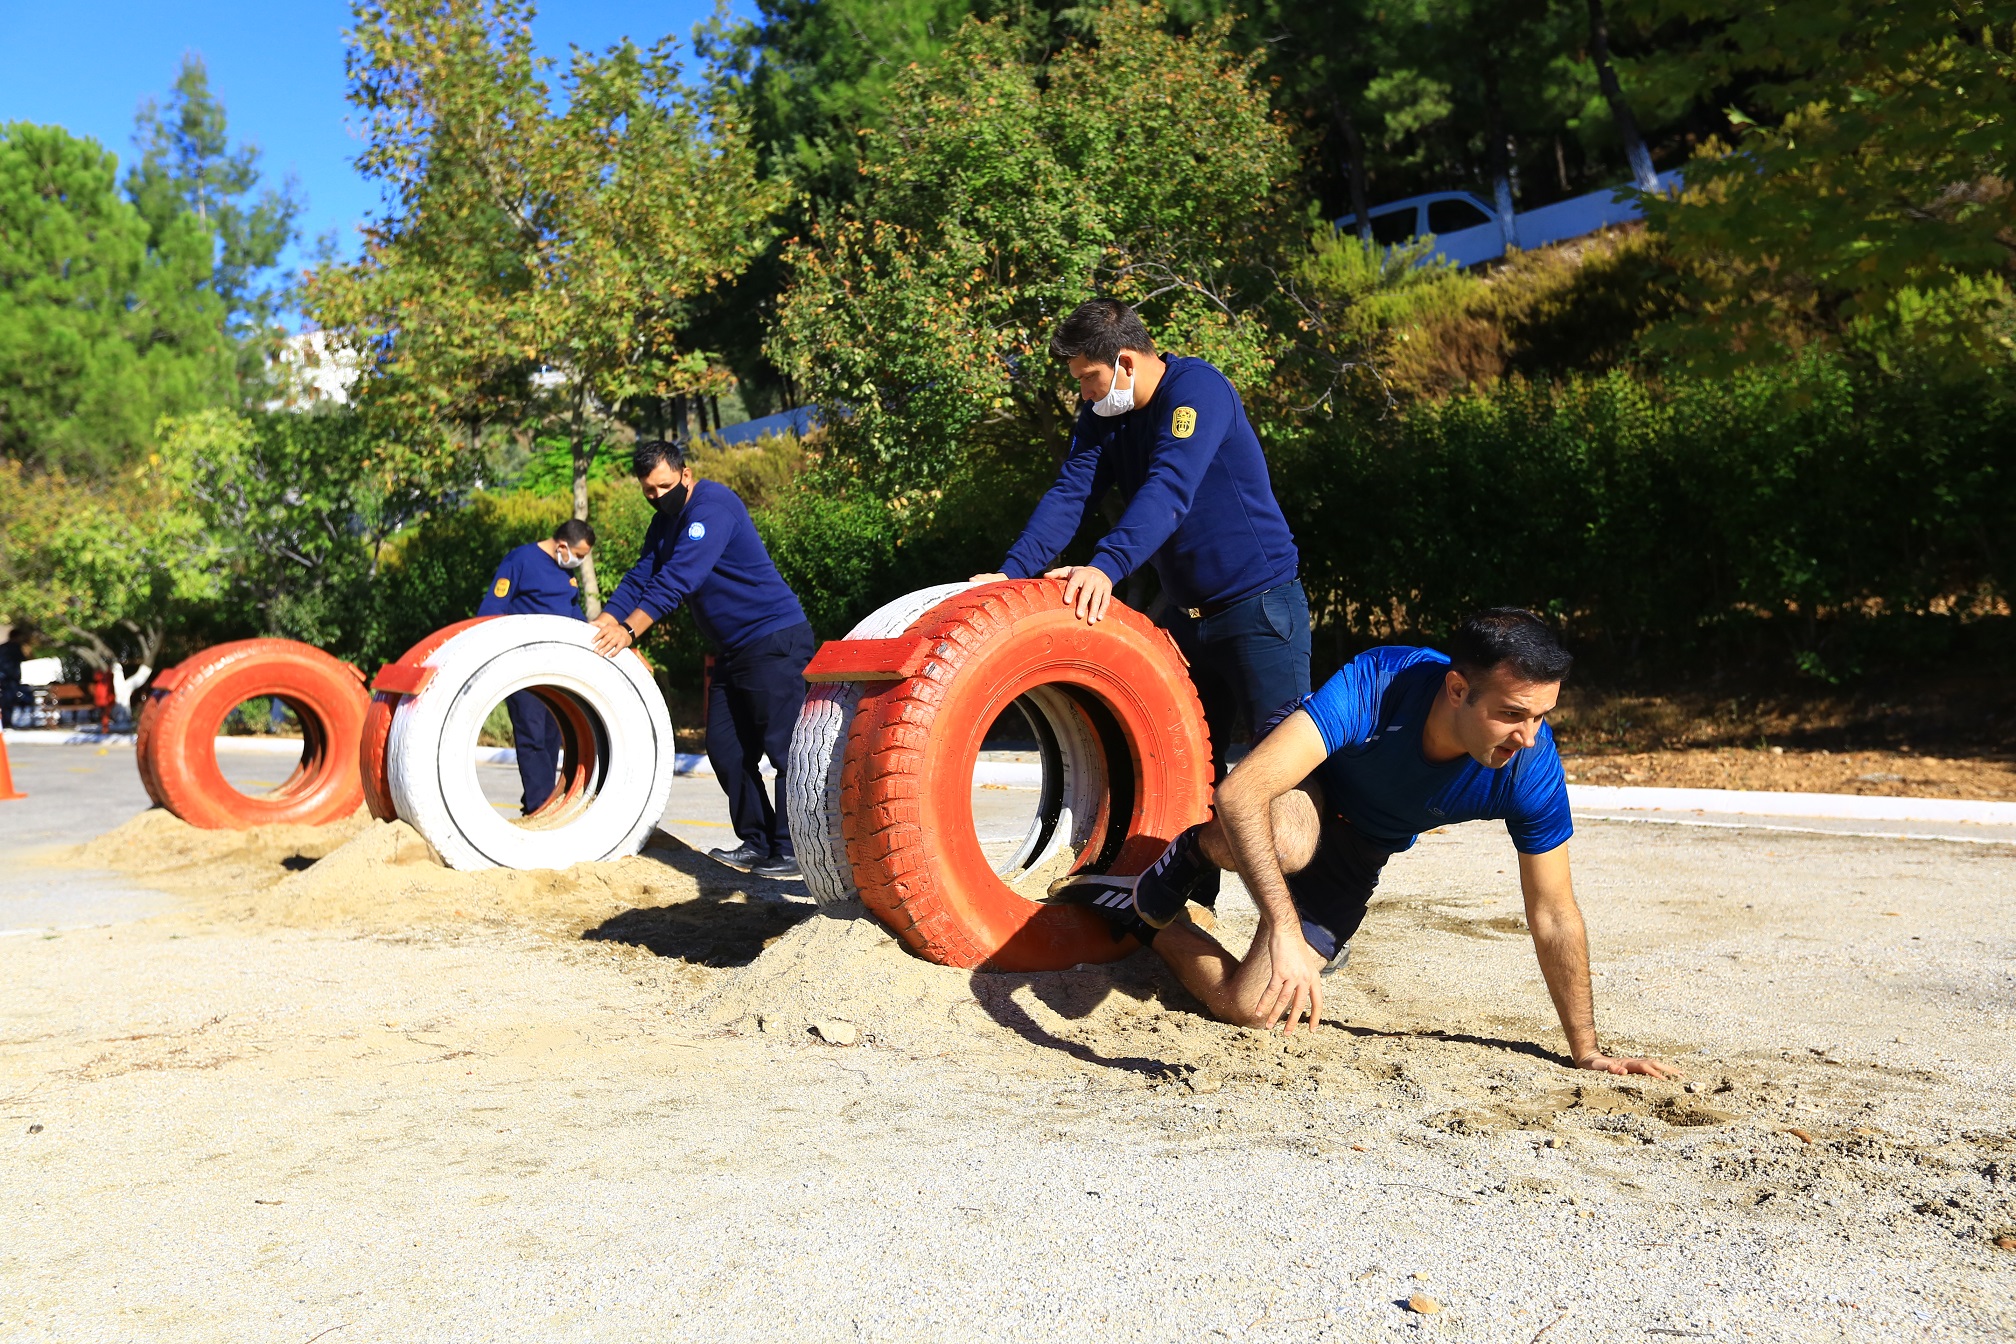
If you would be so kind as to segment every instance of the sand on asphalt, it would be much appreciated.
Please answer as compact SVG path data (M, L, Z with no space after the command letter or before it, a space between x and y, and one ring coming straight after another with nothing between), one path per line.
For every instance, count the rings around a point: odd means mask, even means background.
M219 836L150 812L48 863L119 872L173 896L170 913L96 929L0 940L0 1339L574 1340L1467 1339L1991 1339L2015 1330L2016 1200L2016 1118L2008 1077L2016 848L1819 835L1587 824L1573 843L1606 1044L1677 1062L1687 1083L1613 1079L1569 1070L1524 929L1509 842L1485 824L1434 834L1393 864L1320 1031L1286 1037L1208 1022L1151 957L1048 975L986 975L923 965L865 918L819 915L784 887L739 877L663 835L640 857L557 872L452 874L404 827L367 821ZM1236 888L1221 901L1221 936L1243 948L1253 910ZM859 1035L841 1048L816 1030L837 1019Z

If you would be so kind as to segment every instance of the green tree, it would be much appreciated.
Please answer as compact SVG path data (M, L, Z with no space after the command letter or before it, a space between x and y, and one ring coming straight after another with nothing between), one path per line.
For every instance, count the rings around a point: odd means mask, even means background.
M358 167L383 184L391 208L367 229L363 261L317 272L306 288L308 310L361 356L359 396L420 426L436 419L461 425L472 444L479 424L550 421L565 427L574 459L574 516L588 515L590 466L615 410L628 400L723 391L729 376L709 354L682 339L695 297L724 281L761 250L785 188L757 180L753 151L726 95L682 85L669 38L643 50L625 39L600 57L575 50L556 100L530 36L533 7L524 0L360 1L350 39L351 100L367 118L369 142ZM592 565L583 569L583 586L592 612L600 596Z
M1246 387L1267 378L1275 343L1263 313L1275 290L1274 262L1300 237L1288 132L1272 115L1251 63L1228 50L1224 21L1184 38L1166 32L1158 9L1120 4L1096 17L1096 42L1071 44L1039 66L1007 25L967 22L944 53L898 78L886 129L870 134L856 199L830 212L788 255L792 283L781 299L772 351L827 409L829 461L865 476L879 491L930 498L981 437L1060 455L1074 407L1045 345L1057 321L1081 300L1103 292L1139 303L1166 346L1208 356Z
M371 642L378 616L370 591L388 539L440 502L442 490L367 414L342 410L302 413L241 412L214 409L163 421L158 472L177 500L202 523L205 571L218 576L223 597L259 633L289 637L353 653Z
M858 135L883 126L891 106L894 82L908 66L933 60L976 7L968 0L759 0L756 21L730 25L717 22L703 32L703 50L734 85L748 108L751 133L762 153L767 174L790 180L813 199L835 203L852 195L860 153Z
M166 106L149 99L137 113L134 142L139 157L126 173L125 192L148 224L150 248L160 249L175 233L184 214L193 215L212 236L215 256L209 287L222 300L227 330L244 346L241 375L253 379L261 373L271 330L282 302L286 277L273 273L283 253L296 237L295 223L305 206L297 183L291 176L280 186L260 189L259 148L250 144L230 144L224 107L210 90L206 68L199 55L184 55Z
M148 223L116 190L116 160L95 143L50 126L10 123L0 127L0 454L45 467L95 474L129 464L146 449L158 416L228 401L233 355L223 329L223 304L209 288L212 240L200 221L187 214L172 222L150 248Z
M2008 280L2016 244L2016 4L1904 2L1874 8L1822 0L1799 6L1747 6L1686 0L1647 0L1648 18L1692 24L1699 40L1669 56L1665 78L1701 88L1740 90L1727 114L1730 137L1710 141L1689 167L1683 196L1651 206L1652 227L1679 256L1696 263L1688 311L1655 335L1659 345L1711 362L1817 339L1907 357L1913 347L1950 373L2007 360L2010 347Z
M145 469L106 481L73 480L56 471L31 476L22 463L0 460L0 610L35 627L90 665L104 667L115 661L161 666L161 652L172 631L186 622L194 607L220 597L223 588L209 563L200 519L155 471Z

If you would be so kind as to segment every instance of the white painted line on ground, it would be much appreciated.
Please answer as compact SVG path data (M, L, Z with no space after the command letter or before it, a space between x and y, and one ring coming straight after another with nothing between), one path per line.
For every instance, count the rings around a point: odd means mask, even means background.
M53 927L6 929L0 931L0 937L23 936L34 934L41 934L52 937L64 932L103 929L113 927L112 923L100 923Z
M70 729L29 729L7 728L1 735L9 745L52 745L133 746L136 736L131 732L101 735L93 731Z
M136 743L132 733L102 735L96 733L56 729L7 729L3 737L8 745L52 745L131 748ZM302 740L298 738L255 736L220 736L214 740L219 751L299 756L302 750Z
M1568 790L1572 808L1627 811L1689 812L1907 822L1962 822L2016 826L2016 803L1884 796L1678 788L1589 786L1570 784Z
M1905 797L1711 789L1569 785L1570 806L1579 811L1690 813L1898 822L1967 823L2016 827L2016 803ZM132 734L100 735L78 731L7 729L5 741L25 745L132 746ZM1041 766L1033 762L983 760L976 763L973 782L1016 788L1039 788L1042 783ZM248 736L216 738L219 750L299 755L299 739ZM714 776L713 768L704 753L677 753L674 773L681 777ZM516 765L514 748L479 748L474 757L479 764ZM775 774L765 762L764 775Z
M1585 815L1579 820L1633 824L1669 825L1723 829L1753 830L1860 838L1930 841L2016 846L2016 837L1973 836L1944 833L1851 830L1812 826L1795 826L1756 821L1712 821L1694 817L1661 816Z

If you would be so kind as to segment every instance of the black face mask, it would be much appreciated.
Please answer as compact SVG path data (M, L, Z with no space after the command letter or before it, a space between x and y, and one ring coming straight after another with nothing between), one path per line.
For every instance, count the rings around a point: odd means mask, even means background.
M675 486L671 490L651 501L653 509L662 517L676 519L683 510L688 497L688 487L682 483Z

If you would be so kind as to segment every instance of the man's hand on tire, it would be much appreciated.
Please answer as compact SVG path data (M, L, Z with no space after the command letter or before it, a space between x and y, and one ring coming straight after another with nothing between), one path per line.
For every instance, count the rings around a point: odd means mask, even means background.
M634 645L635 639L631 631L606 610L596 617L593 623L593 645L596 651L606 657L613 657L618 653Z
M1103 571L1093 566L1060 567L1047 572L1044 577L1065 580L1064 605L1074 608L1074 615L1089 624L1095 624L1105 616L1112 597L1113 582Z

